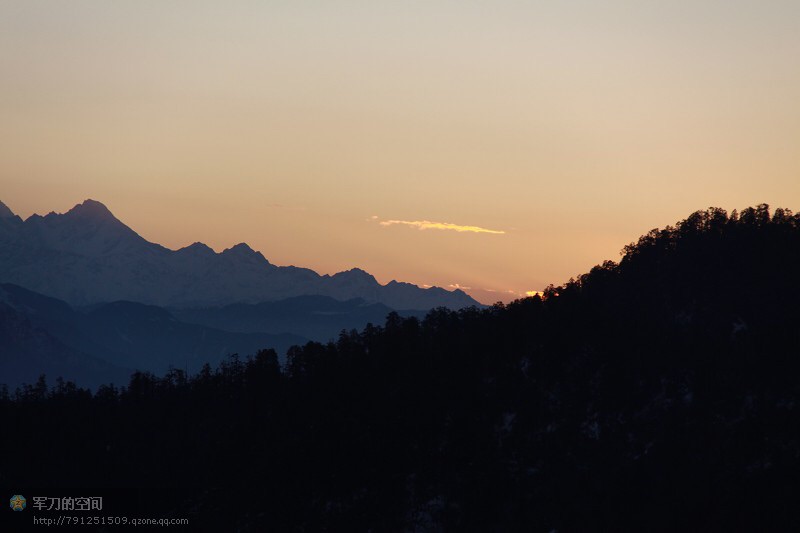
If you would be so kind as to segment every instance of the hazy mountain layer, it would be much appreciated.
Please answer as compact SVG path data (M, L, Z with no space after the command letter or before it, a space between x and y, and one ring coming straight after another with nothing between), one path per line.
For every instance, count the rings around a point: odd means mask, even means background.
M337 337L342 330L361 329L369 323L382 324L392 309L381 303L367 303L361 298L341 301L325 296L301 296L273 302L265 302L257 304L246 304L242 303L219 307L172 310L177 318L188 322L210 326L230 331L276 333L291 333L305 337L311 340L324 342ZM424 317L424 312L401 311L400 315Z
M59 377L86 387L95 387L103 383L127 383L131 375L130 371L66 345L49 332L34 325L26 314L0 300L0 370L0 384L7 385L12 388L23 383L34 384L42 374L46 374L52 379Z
M209 327L181 322L162 308L124 301L97 305L83 313L72 309L67 303L9 284L0 284L0 344L4 365L0 375L0 383L16 386L23 381L32 383L42 372L52 377L59 376L76 381L80 386L90 386L105 382L126 383L132 370L121 371L122 368L164 373L170 366L196 373L205 362L214 365L230 354L251 355L264 348L273 348L282 356L290 346L306 342L305 338L292 334L233 333Z

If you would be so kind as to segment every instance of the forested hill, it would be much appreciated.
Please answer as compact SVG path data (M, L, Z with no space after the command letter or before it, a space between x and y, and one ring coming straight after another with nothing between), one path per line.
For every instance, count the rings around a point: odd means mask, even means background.
M8 462L0 473L0 486L182 486L182 498L167 503L177 516L190 514L216 530L380 531L747 531L796 530L800 476L800 216L761 205L730 216L720 209L697 212L673 227L652 231L626 248L619 265L610 261L563 285L548 287L543 296L485 309L435 310L421 320L390 314L383 326L342 334L337 342L292 348L284 370L270 350L245 361L233 360L189 378L177 370L161 378L138 373L125 389L101 388L94 396L66 385L50 390L42 383L1 399L0 416L14 429L0 444L7 457L20 450L37 461ZM58 454L43 436L58 435ZM236 507L229 507L228 491L236 490Z

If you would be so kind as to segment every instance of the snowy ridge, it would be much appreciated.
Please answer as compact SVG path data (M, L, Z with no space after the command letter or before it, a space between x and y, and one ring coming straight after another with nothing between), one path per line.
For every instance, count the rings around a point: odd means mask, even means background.
M123 300L178 308L272 301L303 295L324 295L340 300L361 298L368 303L381 303L393 309L428 309L441 306L457 309L480 304L460 290L450 291L435 287L427 289L394 281L382 286L371 274L357 268L331 275L320 275L312 270L293 266L281 267L273 265L259 252L242 243L218 253L200 242L175 251L147 241L119 220L100 202L88 199L64 214L33 215L23 222L4 206L0 207L0 282L14 283L77 305ZM7 223L14 216L20 223Z

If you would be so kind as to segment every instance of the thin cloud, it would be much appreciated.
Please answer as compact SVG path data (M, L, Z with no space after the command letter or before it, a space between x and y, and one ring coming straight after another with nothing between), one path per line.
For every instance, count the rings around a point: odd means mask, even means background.
M505 234L506 231L489 229L476 226L459 225L445 222L436 222L424 220L420 221L388 220L379 222L381 226L404 225L418 228L420 230L434 229L441 230L449 230L459 232L483 233L492 234Z

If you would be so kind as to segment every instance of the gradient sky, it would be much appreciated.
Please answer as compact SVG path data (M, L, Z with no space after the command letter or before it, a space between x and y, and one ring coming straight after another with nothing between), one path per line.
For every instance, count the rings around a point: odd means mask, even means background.
M88 1L0 1L0 199L20 215L65 211L86 198L98 199L145 238L175 249L201 240L219 251L243 240L278 265L296 264L328 274L358 265L385 283L392 279L446 287L461 286L486 303L566 281L608 258L618 260L620 248L651 228L673 223L698 209L716 205L730 210L760 203L800 210L800 1L787 1L436 1Z

